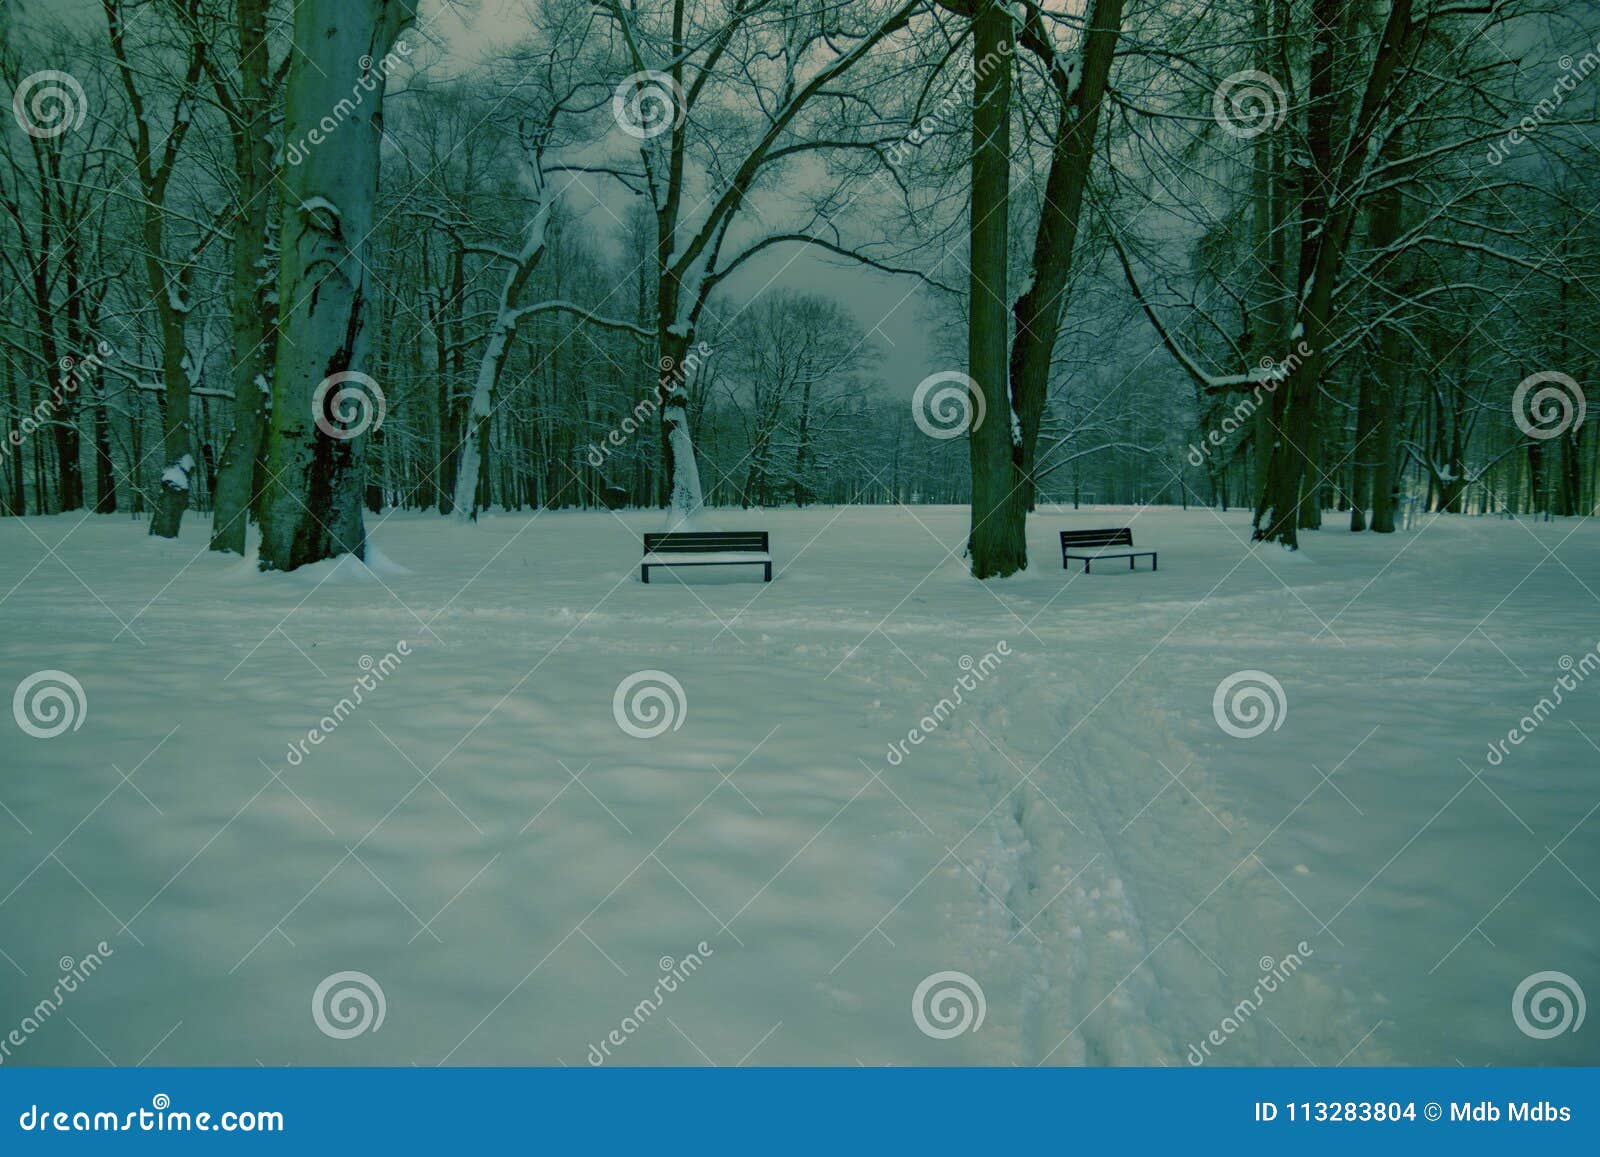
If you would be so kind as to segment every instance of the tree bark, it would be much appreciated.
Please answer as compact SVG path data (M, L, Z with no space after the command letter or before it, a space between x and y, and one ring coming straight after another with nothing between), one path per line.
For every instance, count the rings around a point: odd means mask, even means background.
M281 255L278 284L281 343L278 352L266 449L267 478L261 497L261 568L286 571L346 553L365 558L363 436L382 397L368 397L355 426L333 425L338 375L360 375L368 356L366 247L372 228L379 169L384 73L374 73L416 11L412 0L302 0L295 14L284 128L286 141L313 140L300 163L288 169L280 235ZM340 104L359 100L352 113L319 143L311 135Z
M234 230L230 292L231 361L234 388L233 423L218 464L210 549L243 555L248 517L254 504L272 363L275 304L263 290L268 279L264 265L272 168L269 134L270 94L268 90L267 0L236 0L239 62L239 88L230 123L240 207Z
M970 251L968 373L984 407L981 414L975 409L968 433L972 486L969 550L972 574L979 579L1007 576L1026 567L1026 550L1018 513L1025 512L1015 463L1021 453L1021 436L1015 432L1008 387L1009 316L1007 282L1010 165L1011 57L1013 49L1013 25L1009 9L997 0L976 0L972 22L974 63L973 132L969 234Z

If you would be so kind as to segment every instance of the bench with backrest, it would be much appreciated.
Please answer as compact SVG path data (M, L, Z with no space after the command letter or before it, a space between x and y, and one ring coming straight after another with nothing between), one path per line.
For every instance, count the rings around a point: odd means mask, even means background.
M1084 561L1084 573L1090 573L1092 560L1126 557L1132 571L1137 557L1146 556L1151 558L1153 571L1157 569L1157 551L1115 550L1116 546L1132 548L1133 542L1130 527L1060 532L1064 569L1068 568L1072 559Z
M769 550L768 531L737 531L732 532L685 532L645 533L643 542L644 554L641 566L641 581L649 584L651 568L659 566L671 567L715 565L761 565L764 569L764 581L772 581L772 562Z

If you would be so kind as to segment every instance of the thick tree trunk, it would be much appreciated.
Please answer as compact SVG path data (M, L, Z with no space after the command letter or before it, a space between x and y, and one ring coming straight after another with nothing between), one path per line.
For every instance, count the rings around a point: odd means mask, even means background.
M969 551L973 576L982 579L1007 576L1026 567L1026 549L1021 527L1026 508L1016 464L1021 448L1021 434L1015 430L1008 388L1009 304L1007 286L1010 141L1011 64L1013 27L1010 11L998 0L977 0L972 24L975 67L973 93L973 144L969 233L970 248L968 373L982 400L981 413L974 398L973 423L968 432L972 485Z
M211 550L244 554L248 518L254 503L273 355L273 304L263 288L269 279L263 266L268 225L269 187L272 177L268 118L270 114L266 20L267 0L237 0L237 25L240 68L236 123L232 127L240 209L235 221L230 292L231 361L234 391L232 425L218 466Z
M1029 286L1013 306L1015 325L1008 366L1010 405L1016 416L1021 441L1012 445L1014 477L1007 485L1012 492L994 517L1002 523L999 538L1023 543L1023 567L1025 563L1025 521L1036 500L1036 462L1039 433L1047 404L1051 365L1068 294L1067 289L1104 95L1122 21L1123 0L1095 0L1090 10L1080 76L1068 77L1063 69L1052 67L1060 103L1044 198L1034 238ZM1038 51L1053 52L1046 30L1033 26L1024 28L1023 39ZM1001 64L1009 67L1009 49Z
M362 437L370 427L383 397L366 396L352 409L339 408L339 393L369 381L362 372L368 357L366 245L373 223L381 139L384 72L377 71L402 28L416 15L412 0L302 0L295 14L284 129L287 141L314 140L301 161L286 173L278 288L281 331L266 449L267 478L260 501L262 570L289 570L348 552L364 558ZM331 110L360 96L354 112L319 143L311 136Z

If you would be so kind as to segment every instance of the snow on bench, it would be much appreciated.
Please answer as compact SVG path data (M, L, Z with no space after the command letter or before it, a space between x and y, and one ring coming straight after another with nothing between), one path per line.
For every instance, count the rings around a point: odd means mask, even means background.
M1127 557L1130 569L1134 569L1136 558L1146 556L1152 559L1152 571L1158 569L1156 551L1121 551L1104 549L1119 546L1133 547L1131 528L1124 527L1092 530L1060 532L1064 569L1068 568L1072 559L1084 561L1084 573L1090 573L1092 560Z
M654 566L674 567L704 565L761 565L764 569L764 581L772 581L772 565L767 531L746 532L684 532L648 533L644 535L644 553L641 564L641 581L650 583L650 569Z

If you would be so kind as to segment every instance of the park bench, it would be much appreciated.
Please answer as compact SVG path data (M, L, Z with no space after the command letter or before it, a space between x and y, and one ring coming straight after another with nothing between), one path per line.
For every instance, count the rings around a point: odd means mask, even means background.
M658 566L763 565L765 582L772 579L772 563L768 543L768 532L763 531L735 532L687 532L645 533L643 542L644 554L641 566L641 581L650 583L650 568Z
M1131 548L1133 543L1130 527L1060 532L1064 569L1068 568L1072 559L1084 561L1084 573L1090 573L1092 560L1128 557L1130 570L1134 569L1135 558L1148 555L1152 561L1152 571L1157 569L1157 551L1109 550L1122 545Z

